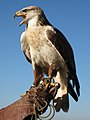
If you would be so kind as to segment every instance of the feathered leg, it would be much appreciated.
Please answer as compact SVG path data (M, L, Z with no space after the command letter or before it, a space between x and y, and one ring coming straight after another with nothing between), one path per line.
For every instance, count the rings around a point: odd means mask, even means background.
M35 86L39 86L38 85L40 81L43 77L42 68L36 64L35 63L34 69L35 67L34 72L34 81L33 85Z
M50 66L48 71L48 75L51 80L55 75L56 77L57 72L56 68L56 64L53 62Z

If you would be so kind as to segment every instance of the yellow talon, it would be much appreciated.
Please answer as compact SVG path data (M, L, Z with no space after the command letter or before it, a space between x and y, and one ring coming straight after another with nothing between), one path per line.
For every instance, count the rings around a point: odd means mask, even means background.
M21 97L25 96L28 92L27 90L25 94L24 92L20 97Z

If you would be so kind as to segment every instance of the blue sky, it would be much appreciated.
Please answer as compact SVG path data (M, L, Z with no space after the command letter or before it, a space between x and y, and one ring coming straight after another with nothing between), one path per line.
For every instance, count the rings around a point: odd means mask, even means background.
M62 32L66 37L72 46L74 51L75 58L77 70L77 74L80 82L81 88L81 95L79 99L79 102L76 103L70 96L70 108L68 113L63 113L61 110L58 114L57 112L55 119L54 117L53 120L60 120L58 119L65 120L89 120L90 118L90 66L90 0L38 0L5 0L1 0L0 5L0 84L0 108L4 107L12 103L18 99L19 99L21 94L22 94L27 90L28 90L33 81L33 74L32 67L26 60L21 50L20 43L19 39L21 34L24 30L25 26L24 25L20 27L19 26L21 19L13 19L13 17L14 13L24 7L34 5L41 7L44 10L47 17L52 24L60 30L62 31Z

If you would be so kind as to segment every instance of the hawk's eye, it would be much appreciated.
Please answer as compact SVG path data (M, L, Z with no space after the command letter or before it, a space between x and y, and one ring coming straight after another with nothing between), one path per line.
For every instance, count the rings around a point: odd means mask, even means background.
M22 10L22 12L27 12L27 9L23 9L25 10Z

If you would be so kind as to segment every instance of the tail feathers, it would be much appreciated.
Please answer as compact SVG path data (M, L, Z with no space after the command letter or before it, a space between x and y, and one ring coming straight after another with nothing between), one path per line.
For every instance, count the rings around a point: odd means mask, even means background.
M69 92L63 95L61 96L63 97L58 97L60 96L58 92L57 94L54 100L54 105L57 112L59 112L61 108L64 112L68 112L69 108L69 97L68 93L69 93L77 103L78 99L78 96L75 92L73 87L72 86L70 82L68 84L68 91L66 92ZM59 92L61 91L57 91Z
M72 77L73 83L73 87L76 86L76 92L79 97L80 95L80 86L77 75L75 73Z
M68 112L69 108L69 98L68 94L66 94L61 97L55 98L54 101L55 108L57 112L59 112L61 108L64 112Z
M74 90L74 89L69 81L68 86L68 92L73 98L76 102L78 101L78 97Z
M78 80L76 83L76 90L79 97L80 95L80 86Z

